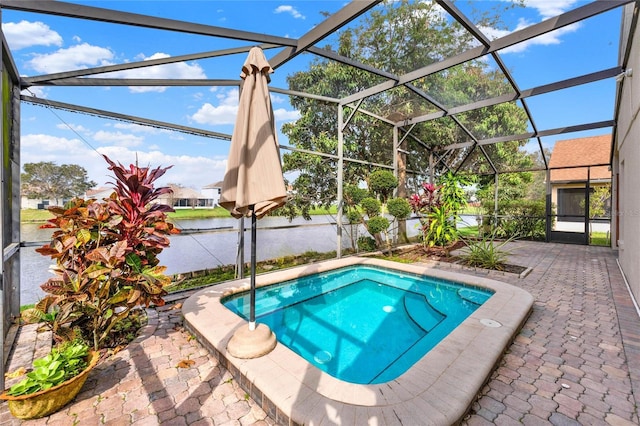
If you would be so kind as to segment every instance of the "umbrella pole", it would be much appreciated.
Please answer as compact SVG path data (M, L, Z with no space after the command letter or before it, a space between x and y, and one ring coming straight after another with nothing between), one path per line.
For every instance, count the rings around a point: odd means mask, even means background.
M256 235L257 221L255 211L255 205L250 205L251 217L251 260L250 283L250 313L249 330L255 330L256 326L255 318L256 290L255 286L256 274Z
M240 222L239 226L240 228L238 238L238 249L236 263L236 278L243 279L244 277L244 239L245 227L244 216L240 218Z

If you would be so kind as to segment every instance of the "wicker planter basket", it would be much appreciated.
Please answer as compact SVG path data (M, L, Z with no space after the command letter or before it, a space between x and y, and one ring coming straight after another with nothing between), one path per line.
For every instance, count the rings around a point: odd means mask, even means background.
M89 363L86 369L76 376L54 387L31 394L16 396L7 395L6 391L0 394L0 399L8 401L8 406L11 414L17 418L24 419L32 419L44 417L59 410L76 397L84 384L90 371L97 363L100 356L99 352L92 352L89 356Z

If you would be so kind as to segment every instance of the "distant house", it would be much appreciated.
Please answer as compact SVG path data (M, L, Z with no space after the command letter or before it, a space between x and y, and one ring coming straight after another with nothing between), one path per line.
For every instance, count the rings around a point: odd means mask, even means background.
M157 200L158 203L165 204L177 208L202 208L213 207L213 201L205 195L192 188L184 187L173 184L167 184L172 189L172 193L161 195Z
M92 199L101 200L109 197L115 190L111 187L99 187L94 189L86 190L84 198L87 199Z
M51 199L33 198L29 198L23 195L21 198L21 209L35 209L44 210L51 206L57 205L55 201Z
M36 209L45 210L52 206L58 205L63 206L71 199L61 199L57 200L51 199L33 198L29 198L25 196L21 196L21 209ZM91 189L86 191L83 197L85 199L91 199L89 198L100 200L109 197L113 190L113 188L101 187L99 188Z
M556 207L556 213L560 222L584 222L584 204L586 183L588 179L592 193L595 187L611 184L611 171L609 166L612 142L611 134L559 141L555 143L549 164L550 169L551 201ZM610 212L611 200L607 202L607 211Z
M224 182L220 181L215 183L209 184L203 187L202 190L203 195L209 199L210 199L212 203L212 207L216 207L219 203L222 185Z

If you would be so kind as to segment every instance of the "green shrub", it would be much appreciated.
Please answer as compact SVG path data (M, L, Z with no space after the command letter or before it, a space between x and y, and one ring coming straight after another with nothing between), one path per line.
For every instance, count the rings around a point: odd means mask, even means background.
M368 182L369 188L373 193L378 195L384 204L393 191L398 185L398 180L390 170L378 170L371 173L369 176Z
M394 218L398 220L402 220L406 219L410 216L412 211L410 203L406 199L402 198L393 198L388 201L387 206L388 211Z
M375 216L379 214L381 210L381 206L380 202L376 199L372 197L363 198L360 204L365 213L369 216Z
M367 231L373 235L386 231L389 228L390 224L389 220L382 216L375 216L370 218L367 222Z
M375 240L371 237L365 236L360 236L357 241L358 249L362 251L367 252L376 250L376 244Z
M498 209L499 220L496 227L492 219L494 213L492 207L488 208L488 213L491 217L491 223L495 229L495 237L508 238L515 237L523 239L538 240L544 240L546 233L546 206L544 200L534 200L518 199L499 202Z
M348 206L355 206L359 204L363 199L370 196L368 189L357 187L359 186L353 185L348 184L344 186L344 194L343 194L345 202Z
M356 210L349 210L346 215L348 223L354 225L352 224L357 224L361 223L362 219L362 217L360 213Z

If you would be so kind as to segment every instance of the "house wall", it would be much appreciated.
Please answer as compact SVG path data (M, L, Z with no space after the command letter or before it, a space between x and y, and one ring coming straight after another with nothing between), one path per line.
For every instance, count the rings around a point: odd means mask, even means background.
M38 198L28 198L22 195L21 200L21 209L35 209L42 208L46 209L49 206L53 206L57 205L55 200L50 199L46 200Z
M617 240L619 252L619 262L636 300L640 302L640 233L640 198L638 190L640 186L640 121L638 117L640 110L640 32L637 28L630 40L622 40L621 47L621 55L625 53L626 43L631 43L630 57L626 67L633 69L633 76L625 77L622 83L620 103L618 107L618 115L613 163L614 181L614 189L618 194L619 209L615 210L616 196L614 191L614 216L619 222L619 235L615 235L613 241ZM625 9L623 34L628 34L631 21L634 4L629 4Z
M221 188L216 187L214 188L205 188L201 190L201 193L209 200L211 200L211 206L214 207L218 205L220 200L220 198Z

